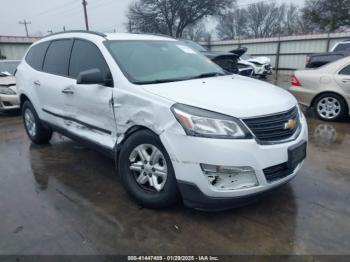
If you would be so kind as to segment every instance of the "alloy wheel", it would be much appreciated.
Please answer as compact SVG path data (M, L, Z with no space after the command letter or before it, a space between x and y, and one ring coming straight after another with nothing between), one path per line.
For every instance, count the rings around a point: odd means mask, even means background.
M130 170L134 176L137 183L142 189L150 191L158 192L163 189L167 179L167 167L165 158L163 154L156 146L148 144L141 144L134 149L131 153L129 157L130 164L129 167Z
M35 118L31 110L27 108L25 111L24 115L25 123L26 127L28 132L31 137L35 137L36 135L37 129L36 125Z
M318 113L322 118L330 120L335 118L340 114L341 110L341 105L337 98L331 97L324 97L318 102L317 107L317 111Z

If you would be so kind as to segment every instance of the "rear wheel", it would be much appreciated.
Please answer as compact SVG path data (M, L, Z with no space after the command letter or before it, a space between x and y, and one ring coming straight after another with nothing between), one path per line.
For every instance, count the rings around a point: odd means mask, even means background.
M321 120L332 121L338 121L342 119L346 116L347 109L347 105L344 99L340 96L336 94L330 94L332 93L328 94L324 94L317 98L315 102L315 111L317 115Z
M23 104L22 109L22 115L25 128L26 131L28 136L31 140L33 142L37 144L47 144L50 140L52 136L52 132L49 128L44 127L35 110L32 104L28 101L27 101Z
M177 187L177 183L171 161L166 151L158 137L150 131L144 130L133 134L124 143L120 154L119 165L119 169L122 181L127 191L132 198L141 205L150 208L163 208L173 205L178 199L179 194Z

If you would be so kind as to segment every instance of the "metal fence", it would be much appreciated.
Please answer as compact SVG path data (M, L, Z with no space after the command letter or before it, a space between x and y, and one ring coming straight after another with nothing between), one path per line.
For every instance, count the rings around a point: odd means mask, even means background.
M305 68L306 60L307 55L314 53L325 52L329 51L336 43L348 39L350 40L350 32L345 33L317 34L307 35L303 35L280 37L267 38L249 39L222 41L213 41L207 46L214 51L227 51L235 49L239 47L247 47L248 49L247 54L254 56L265 56L271 59L272 66L277 72L280 70L293 70Z

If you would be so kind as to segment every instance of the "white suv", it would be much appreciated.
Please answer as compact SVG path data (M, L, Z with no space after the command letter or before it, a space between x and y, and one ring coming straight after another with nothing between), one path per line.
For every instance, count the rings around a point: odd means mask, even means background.
M106 153L114 159L123 184L130 196L143 206L154 208L161 208L173 204L181 197L186 205L198 209L225 209L253 201L262 194L291 180L299 170L306 155L307 135L306 121L293 96L280 88L260 81L236 75L226 75L221 68L196 51L176 40L160 36L133 34L106 34L74 31L48 36L33 44L18 68L16 76L25 128L31 140L39 144L48 143L54 130Z

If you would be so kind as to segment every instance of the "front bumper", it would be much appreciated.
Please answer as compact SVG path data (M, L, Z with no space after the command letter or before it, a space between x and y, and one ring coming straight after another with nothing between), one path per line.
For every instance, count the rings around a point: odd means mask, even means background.
M19 97L18 95L8 95L0 94L0 111L2 111L18 109L20 108L20 104Z
M284 184L294 178L301 167L301 162L294 171L288 175L272 182L268 182L266 178L263 170L284 163L288 162L288 148L308 139L307 126L305 116L301 120L302 128L298 137L293 141L281 144L267 145L259 145L254 139L244 140L238 140L216 139L193 137L165 132L161 134L161 140L170 156L179 185L185 204L195 208L204 209L204 206L213 202L215 207L218 201L232 203L234 207L240 199L249 202L256 196L269 191ZM216 188L210 183L200 167L200 163L213 165L232 166L248 166L254 169L258 183L257 186L246 188L233 190ZM188 185L196 186L192 192L201 192L197 194L188 194ZM203 203L192 196L198 195L199 199L205 199Z

